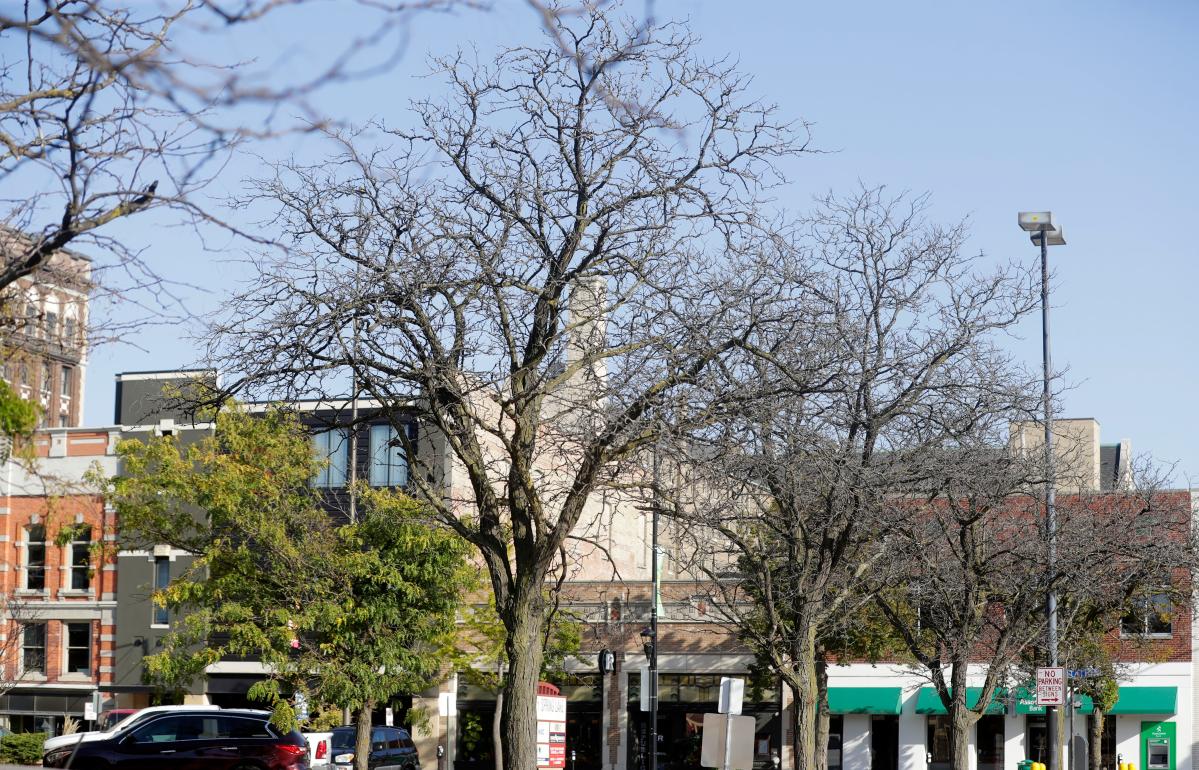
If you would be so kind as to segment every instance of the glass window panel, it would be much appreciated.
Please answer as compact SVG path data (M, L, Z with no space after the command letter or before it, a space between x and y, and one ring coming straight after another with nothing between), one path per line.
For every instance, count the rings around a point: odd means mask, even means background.
M67 631L67 672L72 673L91 674L91 623L67 623L66 627Z
M45 673L45 657L46 623L31 623L24 625L22 643L22 667L24 672Z
M349 439L347 429L334 429L313 434L314 449L319 460L328 462L318 473L314 481L314 486L327 488L334 487L344 487L347 478Z
M375 425L370 427L370 453L371 463L369 473L369 484L376 487L406 486L408 479L408 464L403 446L398 443L396 430L391 425ZM408 435L412 437L411 428Z
M30 590L43 590L45 586L45 528L41 525L32 525L27 530L28 539L26 547L26 588Z
M169 557L160 556L155 558L154 573L154 590L165 589L170 584ZM167 608L159 605L155 602L153 606L152 624L157 625L169 625L169 613Z

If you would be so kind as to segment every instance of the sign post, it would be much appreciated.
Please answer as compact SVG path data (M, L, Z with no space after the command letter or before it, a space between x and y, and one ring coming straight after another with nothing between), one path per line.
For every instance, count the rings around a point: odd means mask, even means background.
M1066 680L1065 669L1061 667L1038 667L1036 671L1036 704L1040 706L1055 706L1059 707L1065 705L1065 690Z

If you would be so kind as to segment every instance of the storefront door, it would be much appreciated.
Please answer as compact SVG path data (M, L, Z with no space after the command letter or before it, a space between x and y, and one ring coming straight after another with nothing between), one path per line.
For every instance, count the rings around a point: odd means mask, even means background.
M976 746L979 770L1003 770L1004 762L1004 716L998 715L987 715L980 718L976 724Z
M871 719L871 770L898 770L898 716L886 715L874 715Z

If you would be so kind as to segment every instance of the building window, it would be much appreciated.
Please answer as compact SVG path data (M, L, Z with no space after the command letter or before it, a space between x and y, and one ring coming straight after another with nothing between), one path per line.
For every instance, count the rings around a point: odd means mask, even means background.
M42 363L40 386L40 394L43 402L48 402L52 391L52 369L51 365L48 361Z
M66 650L67 662L66 673L91 675L91 622L86 622L64 624L66 629Z
M1121 635L1127 637L1170 637L1172 633L1172 616L1174 608L1167 594L1156 594L1137 601L1132 610L1123 617L1121 623Z
M45 589L46 554L45 529L44 525L31 525L26 529L25 589L40 591Z
M57 312L49 311L45 314L45 327L47 340L57 341L59 329L58 326L58 316Z
M22 645L22 673L45 673L46 623L26 623L23 628Z
M26 305L25 312L25 333L31 337L35 337L39 336L39 314L35 305Z
M404 448L400 443L395 428L389 425L372 425L369 432L370 455L369 484L374 487L402 487L408 484L408 463ZM412 429L408 428L408 437L412 438Z
M29 383L28 365L23 361L18 364L18 381L21 386L28 387Z
M70 588L76 590L88 590L91 586L91 575L92 571L91 562L91 527L80 525L75 528L70 545Z
M61 368L60 389L60 395L62 399L70 399L72 395L72 389L73 369L65 366Z
M64 321L64 345L72 347L77 346L77 323L75 319L71 317L67 317Z
M349 439L347 429L333 429L314 434L313 439L316 454L319 460L326 463L318 473L313 483L317 487L329 488L345 486L347 476Z
M157 556L154 561L154 580L153 585L156 593L166 589L170 583L170 573L169 556ZM169 625L169 610L155 601L153 606L152 625L163 626Z

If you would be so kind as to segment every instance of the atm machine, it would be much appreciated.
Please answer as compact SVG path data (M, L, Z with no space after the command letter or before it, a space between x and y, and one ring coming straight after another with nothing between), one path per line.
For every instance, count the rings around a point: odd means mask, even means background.
M1170 739L1165 736L1151 736L1146 741L1147 770L1170 770Z

